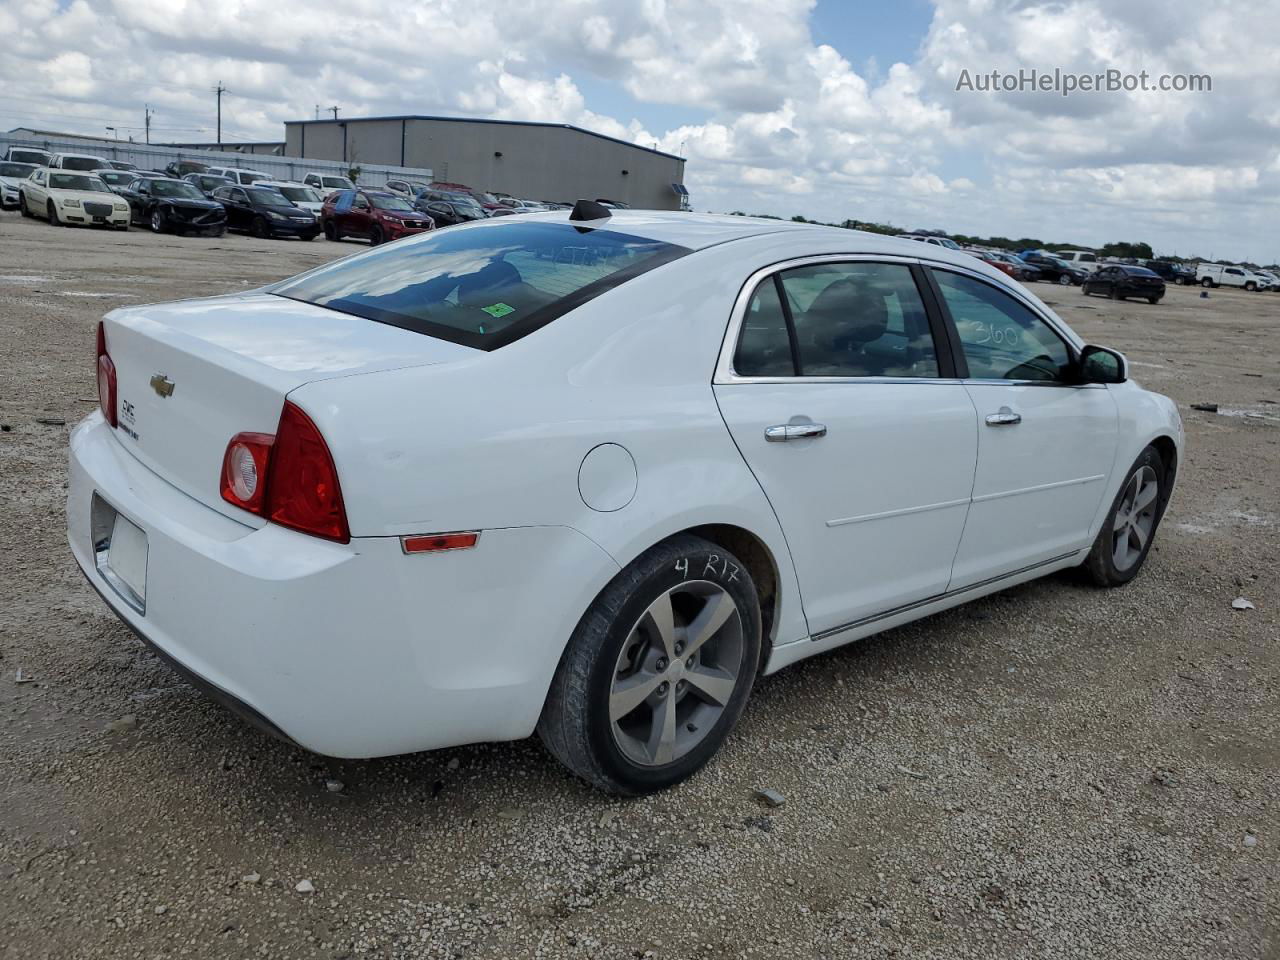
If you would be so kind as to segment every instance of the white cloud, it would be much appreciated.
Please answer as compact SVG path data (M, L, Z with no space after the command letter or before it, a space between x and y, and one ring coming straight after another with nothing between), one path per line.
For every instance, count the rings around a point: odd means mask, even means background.
M1222 250L1269 259L1280 246L1275 227L1280 166L1280 79L1271 49L1280 16L1252 0L1135 0L1122 6L1095 0L934 0L935 14L916 61L856 70L847 52L816 40L809 26L814 0L522 0L336 0L324 6L293 0L0 0L0 31L7 49L0 61L0 124L100 131L103 124L140 126L143 101L156 109L156 135L176 139L213 138L213 85L225 81L224 127L234 138L279 139L283 122L336 102L345 116L419 112L567 122L686 155L695 205L830 219L884 219L907 227L942 226L965 233L1058 237L1084 243L1143 237L1168 250L1208 237ZM959 72L1028 69L1213 74L1212 94L987 94L954 90ZM647 123L615 107L625 92ZM657 123L665 111L698 122ZM608 85L610 110L591 98Z

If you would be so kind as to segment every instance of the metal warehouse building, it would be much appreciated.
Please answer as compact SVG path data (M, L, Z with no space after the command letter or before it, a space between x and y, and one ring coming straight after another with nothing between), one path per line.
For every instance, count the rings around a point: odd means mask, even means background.
M683 186L684 159L566 124L423 116L394 116L286 122L286 156L343 161L355 166L366 163L431 169L435 180L459 182L478 189L500 191L527 199L571 202L581 197L618 200L643 209L679 209L688 195Z

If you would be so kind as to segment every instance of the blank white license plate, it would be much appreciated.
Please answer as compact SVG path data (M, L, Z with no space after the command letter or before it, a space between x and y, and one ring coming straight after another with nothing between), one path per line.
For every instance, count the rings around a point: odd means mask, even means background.
M114 521L106 561L108 567L140 600L145 602L147 555L148 550L146 534L142 529L117 512Z

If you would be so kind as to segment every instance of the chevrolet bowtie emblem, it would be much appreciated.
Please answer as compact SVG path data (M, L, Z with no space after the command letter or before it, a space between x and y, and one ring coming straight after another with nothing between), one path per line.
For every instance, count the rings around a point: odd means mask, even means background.
M175 383L163 374L156 374L151 377L150 381L150 385L155 392L162 398L167 398L173 394L175 387Z

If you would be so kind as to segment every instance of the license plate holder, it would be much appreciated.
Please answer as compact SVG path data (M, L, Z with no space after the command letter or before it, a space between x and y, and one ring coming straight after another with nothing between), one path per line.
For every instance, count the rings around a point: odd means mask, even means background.
M148 545L146 532L96 494L92 506L92 521L96 567L100 574L122 599L140 613L145 614Z

